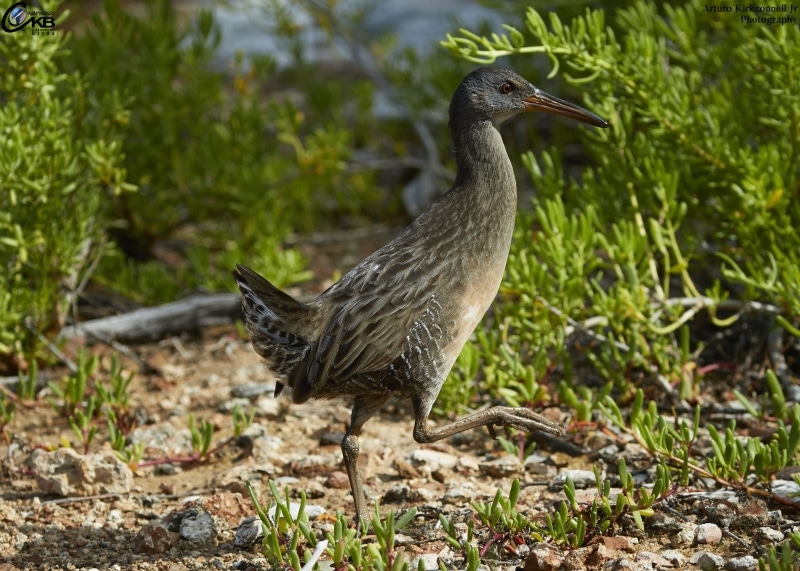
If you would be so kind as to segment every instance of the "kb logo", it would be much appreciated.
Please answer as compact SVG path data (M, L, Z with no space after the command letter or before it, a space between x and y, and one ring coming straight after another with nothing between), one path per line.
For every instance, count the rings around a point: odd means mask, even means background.
M3 15L1 24L3 31L10 33L16 32L21 30L30 24L33 35L42 34L50 34L55 27L55 18L53 12L48 12L31 10L27 10L26 2L19 2L12 5Z

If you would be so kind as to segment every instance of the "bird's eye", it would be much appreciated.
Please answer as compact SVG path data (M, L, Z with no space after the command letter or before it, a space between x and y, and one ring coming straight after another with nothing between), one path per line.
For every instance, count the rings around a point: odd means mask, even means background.
M514 90L514 85L510 82L506 82L501 85L500 89L503 94L509 94L513 92Z

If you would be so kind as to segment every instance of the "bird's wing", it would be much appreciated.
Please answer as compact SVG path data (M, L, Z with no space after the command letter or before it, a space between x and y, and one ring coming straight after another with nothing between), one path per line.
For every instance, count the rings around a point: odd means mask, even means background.
M320 335L293 374L291 382L294 402L302 402L310 397L312 393L320 391L326 384L344 382L358 374L376 372L386 369L402 352L404 343L413 325L424 312L432 295L437 278L433 277L425 283L414 280L415 286L406 283L397 288L397 279L381 279L379 275L370 275L370 279L363 278L360 284L351 278L351 286L334 295L335 299L341 297L341 303L332 302L332 306L339 308L331 313Z

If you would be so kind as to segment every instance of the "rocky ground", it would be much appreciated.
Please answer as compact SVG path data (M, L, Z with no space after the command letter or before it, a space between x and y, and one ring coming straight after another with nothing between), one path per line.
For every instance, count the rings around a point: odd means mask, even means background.
M346 400L290 405L288 398L272 398L273 383L258 357L232 324L129 349L143 358L151 372L135 375L129 392L138 425L131 440L145 444L143 460L132 473L110 451L103 422L87 456L63 446L80 447L65 418L49 403L53 392L45 388L34 404L20 405L0 447L0 571L19 569L130 569L134 570L227 569L268 569L260 545L238 545L235 539L239 523L256 513L244 485L250 481L263 504L270 504L269 478L296 498L305 491L315 530L325 531L338 510L352 515L353 508L338 446L350 415ZM564 500L563 483L567 474L575 480L580 503L597 497L592 469L596 466L617 486L616 464L622 456L638 482L650 482L654 463L634 441L604 425L572 424L565 411L553 407L543 413L569 426L566 437L538 442L536 452L524 461L507 453L483 430L475 430L434 445L420 446L411 438L412 415L404 402L390 403L366 425L361 438L361 465L370 501L379 500L383 514L416 506L418 515L397 539L408 560L422 559L426 568L464 569L463 554L448 545L438 517L443 513L463 531L468 521L475 521L475 539L484 550L484 564L497 569L657 569L690 568L744 570L757 568L756 559L768 545L779 545L800 520L797 510L702 483L693 489L678 489L646 519L643 533L625 517L606 537L595 536L585 547L571 551L536 542L532 536L490 544L490 531L476 519L472 501L490 501L499 488L507 493L516 477L522 482L518 510L540 524ZM190 462L189 414L214 423L213 443L222 447L202 462ZM254 421L241 438L233 439L232 409L255 411ZM98 344L91 349L100 357L99 377L108 373L115 350ZM321 267L316 275L332 275L323 257L314 256ZM122 358L129 371L143 370L134 360ZM58 381L67 370L47 372ZM351 257L359 260L366 252L357 250ZM791 474L778 475L790 486ZM74 357L77 345L65 348ZM363 251L375 246L364 240Z
M245 437L230 443L207 461L195 463L166 463L139 467L131 479L101 450L78 463L71 455L55 460L56 452L45 452L76 437L44 398L34 408L22 409L8 430L15 438L3 451L3 475L0 487L0 556L4 569L262 569L266 564L257 546L242 549L233 544L238 523L255 512L243 484L250 481L265 504L269 502L268 477L297 496L303 490L317 513L353 512L338 444L350 413L346 401L316 402L298 406L264 393L272 384L255 353L231 328L205 331L201 338L173 340L137 349L161 374L135 377L131 395L142 421L132 438L145 443L145 460L178 459L191 451L188 414L215 422L215 444L232 436L231 410L236 404L257 414ZM614 465L621 454L631 466L648 464L639 447L595 426L574 427L566 439L595 452L576 456L544 445L525 463L503 452L485 431L473 431L434 446L418 446L411 437L412 417L403 403L394 403L366 425L362 439L362 465L371 500L380 500L383 512L418 507L418 516L402 537L402 547L411 558L426 556L426 564L438 559L451 569L464 565L446 542L437 520L440 512L461 523L472 517L471 500L490 500L498 488L508 491L514 478L521 479L520 511L539 521L565 497L558 482L569 472L583 489L578 500L589 500L595 495L592 465ZM531 543L486 556L500 568L551 569L591 569L611 562L614 569L688 568L692 562L717 568L752 569L763 545L780 542L796 515L759 500L727 492L696 492L681 491L648 520L645 534L629 525L583 549L569 552ZM97 348L107 368L110 351ZM316 525L329 526L330 519L321 514ZM545 411L559 419L559 410Z

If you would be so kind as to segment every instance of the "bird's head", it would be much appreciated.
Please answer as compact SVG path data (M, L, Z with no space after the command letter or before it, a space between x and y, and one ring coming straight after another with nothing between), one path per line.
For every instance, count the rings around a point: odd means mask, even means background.
M450 108L450 126L454 131L464 127L467 123L490 120L496 128L504 121L517 114L527 111L536 111L560 115L574 119L599 127L608 127L608 123L596 115L579 106L557 98L542 91L513 71L500 68L486 67L475 70L464 78L453 96Z

